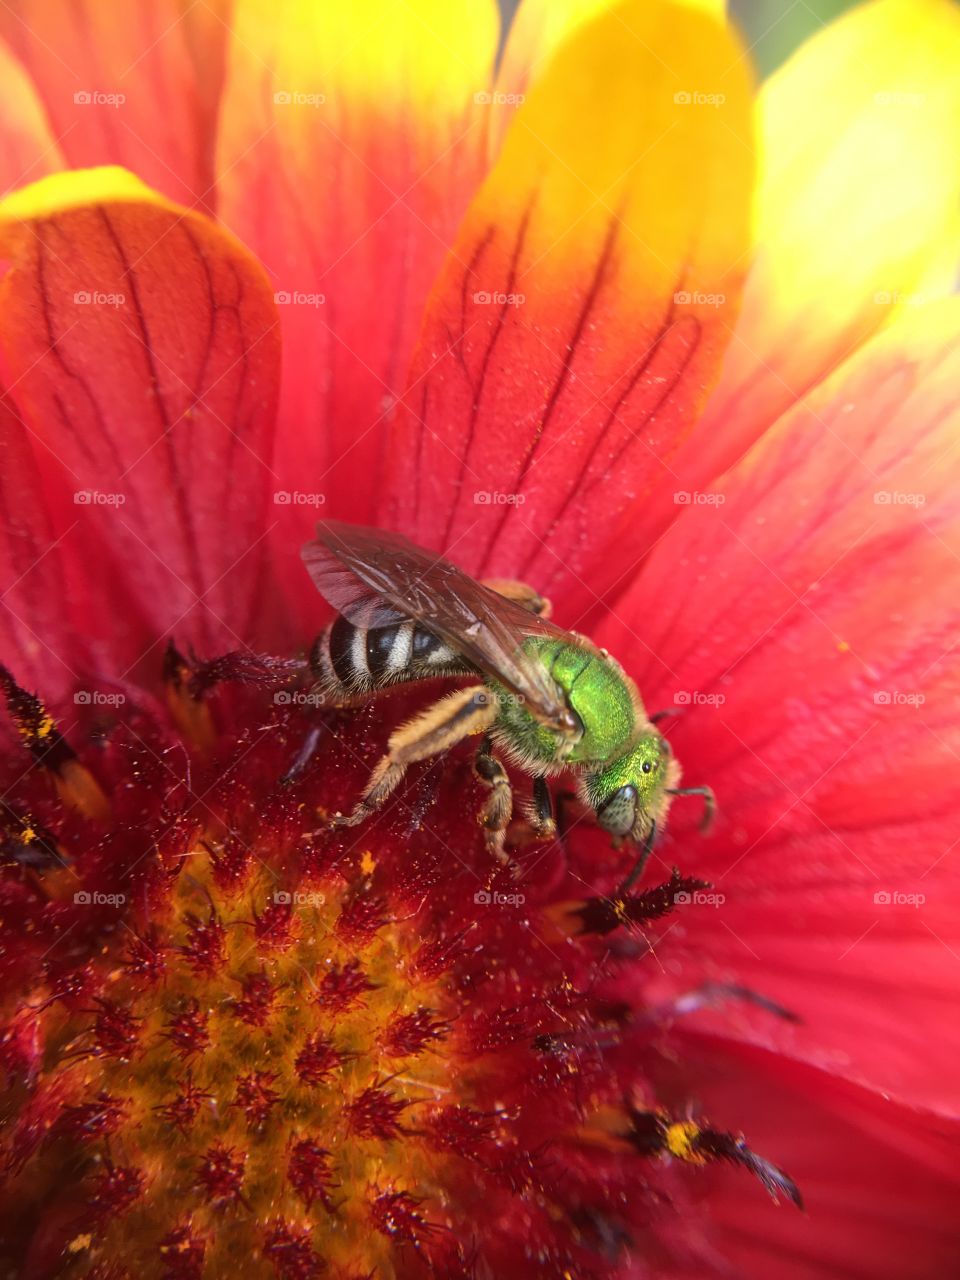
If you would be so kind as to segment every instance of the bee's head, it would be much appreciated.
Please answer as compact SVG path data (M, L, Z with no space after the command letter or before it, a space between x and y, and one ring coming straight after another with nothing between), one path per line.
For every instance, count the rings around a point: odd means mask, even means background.
M643 842L649 834L654 823L661 827L671 800L670 792L675 788L680 776L680 769L665 738L652 729L641 737L628 753L596 772L585 775L583 782L583 798L596 814L598 824L613 836Z

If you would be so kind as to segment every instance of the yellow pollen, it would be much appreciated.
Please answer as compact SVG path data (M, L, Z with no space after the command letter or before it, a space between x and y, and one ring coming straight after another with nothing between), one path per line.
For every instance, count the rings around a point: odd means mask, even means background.
M704 1156L699 1152L695 1150L692 1144L701 1131L693 1121L683 1121L669 1124L665 1131L665 1139L667 1148L673 1156L689 1163L702 1164L706 1162Z

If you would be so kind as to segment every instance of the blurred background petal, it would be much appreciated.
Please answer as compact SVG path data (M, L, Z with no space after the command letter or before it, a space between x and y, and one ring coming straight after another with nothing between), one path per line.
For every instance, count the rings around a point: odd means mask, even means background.
M18 58L34 83L52 136L69 166L82 167L109 164L123 164L152 186L186 206L212 209L215 203L214 140L230 9L230 0L203 0L202 4L171 0L118 4L105 0L11 0L0 7L0 37ZM42 175L32 172L19 180L28 181Z
M302 599L301 566L285 553L304 533L321 502L326 513L362 520L371 516L370 504L427 293L466 207L485 170L491 81L499 27L493 0L451 6L438 0L368 0L346 6L301 0L239 0L235 14L218 157L221 217L260 257L275 284L283 330L283 384L276 452L277 491L306 492L315 509L292 503L278 514L277 545L291 600Z

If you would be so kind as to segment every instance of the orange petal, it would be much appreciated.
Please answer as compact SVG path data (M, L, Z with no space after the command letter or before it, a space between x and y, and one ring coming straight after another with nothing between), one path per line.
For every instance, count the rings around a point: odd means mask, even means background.
M55 554L70 560L70 589L88 608L84 631L131 663L176 626L187 640L230 647L249 639L271 480L269 461L279 357L272 291L260 267L240 245L206 218L172 205L119 169L56 174L0 203L0 256L13 264L0 285L0 360L9 403L29 432L44 503L62 540Z
M960 75L960 9L945 0L878 0L853 10L818 33L766 84L759 101L760 178L756 216L758 255L745 292L743 312L721 381L696 440L693 483L722 472L778 415L901 309L953 288L960 240Z
M690 428L718 368L737 306L747 240L751 176L750 85L737 42L724 27L691 8L646 2L623 5L581 28L538 81L512 123L501 157L473 205L432 296L405 401L413 424L395 435L388 476L395 498L388 517L428 544L444 548L472 571L528 578L548 594L575 589L581 601L628 565L638 550L630 527L639 505Z
M498 29L494 0L473 0L453 6L442 0L368 0L343 6L304 0L240 0L235 16L219 158L223 219L257 252L271 274L280 303L284 340L284 375L277 457L278 490L292 494L278 530L285 548L300 541L311 524L309 508L295 503L325 503L325 511L359 520L370 516L369 498L383 460L383 443L402 384L429 288L485 166L489 90ZM303 598L300 564L292 565L297 595Z
M490 146L491 156L498 151L511 118L525 99L531 85L546 69L559 48L586 24L605 13L617 10L622 0L523 0L511 24L498 70L491 115ZM673 0L679 4L687 4L722 19L725 13L725 0Z
M616 11L621 0L523 0L511 25L498 76L498 87L505 94L523 93L527 87L549 64L550 60L564 42L577 32L583 25L607 12ZM725 12L725 0L675 0L676 3L684 3L722 19Z
M222 19L228 8L224 0L185 5L179 0L152 0L148 3L117 4L109 0L11 0L0 7L0 36L16 54L34 82L53 133L68 163L75 167L123 163L151 185L187 206L214 206L212 159L217 107L221 87L226 28ZM21 176L21 183L43 175L35 172Z

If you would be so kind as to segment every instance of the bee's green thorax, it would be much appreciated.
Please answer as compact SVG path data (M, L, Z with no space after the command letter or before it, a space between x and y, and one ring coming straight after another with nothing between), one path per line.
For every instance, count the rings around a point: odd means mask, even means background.
M566 693L568 702L583 724L583 735L565 760L572 764L604 761L622 753L632 740L637 728L636 706L625 678L613 661L561 640L530 637L523 647L547 668L552 678ZM531 762L556 763L560 757L561 743L559 736L535 720L520 701L501 690L502 705L497 728L510 745Z

